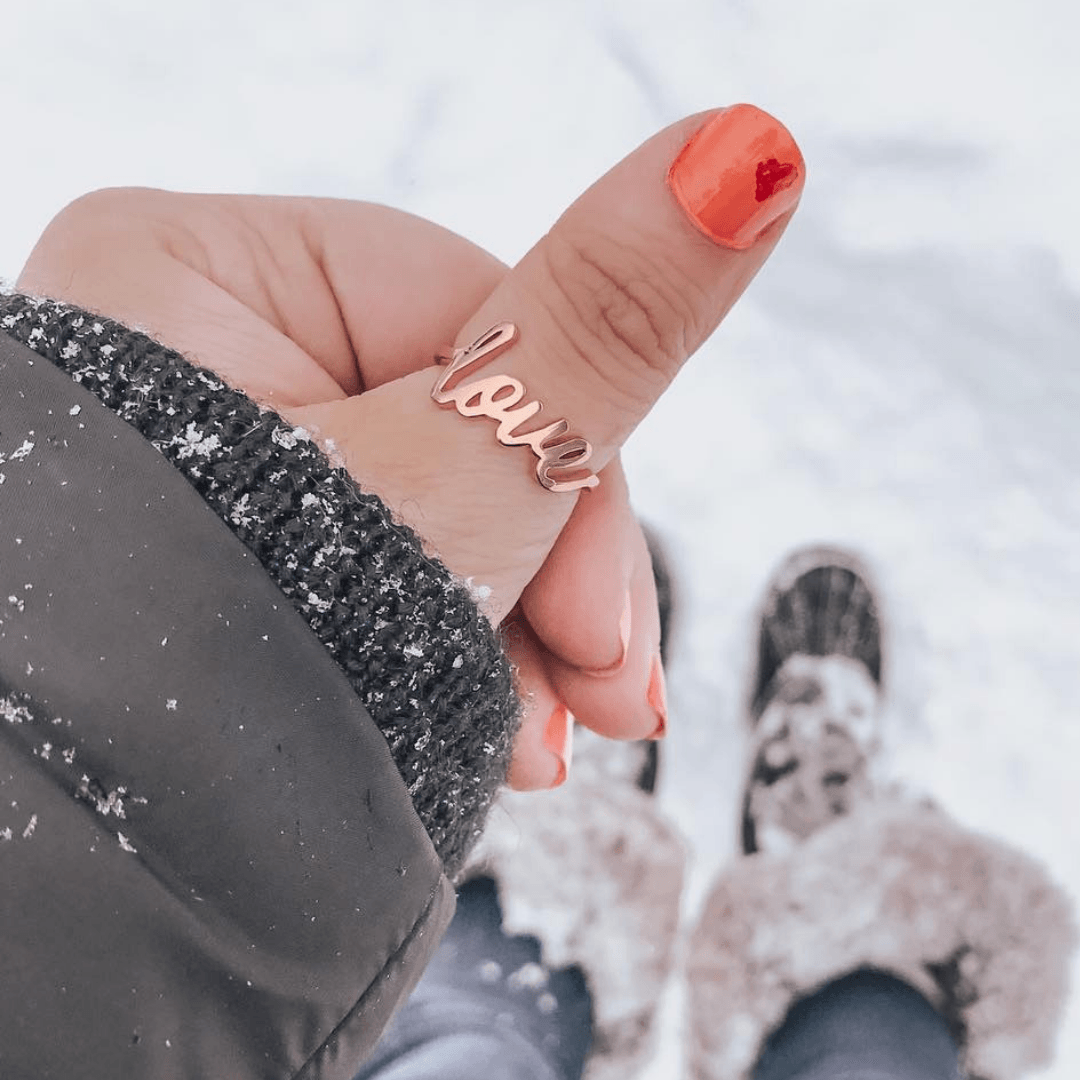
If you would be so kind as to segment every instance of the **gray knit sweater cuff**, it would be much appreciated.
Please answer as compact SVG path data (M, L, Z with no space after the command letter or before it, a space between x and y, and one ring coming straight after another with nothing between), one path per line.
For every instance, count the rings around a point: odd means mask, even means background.
M0 294L0 329L63 369L145 437L185 476L219 517L253 553L330 652L385 737L419 815L449 874L455 874L482 828L493 798L505 777L520 711L509 665L496 635L464 586L424 550L416 534L396 522L378 497L362 492L343 468L334 466L307 433L144 334L56 301Z

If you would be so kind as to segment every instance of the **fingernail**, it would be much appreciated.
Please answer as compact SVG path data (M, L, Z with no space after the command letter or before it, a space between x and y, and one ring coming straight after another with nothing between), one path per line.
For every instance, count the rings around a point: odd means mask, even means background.
M650 739L661 739L666 733L667 717L666 687L662 664L659 656L654 656L647 692L647 702L658 718L658 724Z
M566 781L572 757L574 719L565 706L559 704L547 721L543 739L544 746L557 760L559 765L557 775L552 787L558 787Z
M586 674L599 678L604 678L612 676L622 670L625 664L629 646L632 622L631 597L629 589L626 594L618 628L619 636L619 655L614 663L605 668L587 670Z
M685 145L668 171L668 185L682 208L701 232L717 243L740 251L751 247L767 226L799 202L806 170L801 153L790 134L774 117L751 105L741 104L728 108L711 119Z

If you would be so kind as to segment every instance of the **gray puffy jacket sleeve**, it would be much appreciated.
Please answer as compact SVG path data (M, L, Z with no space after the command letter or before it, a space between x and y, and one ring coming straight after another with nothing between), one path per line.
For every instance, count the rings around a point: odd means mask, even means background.
M453 911L452 875L480 829L505 767L517 715L508 662L466 591L304 435L205 372L134 331L52 302L5 296L0 301L0 1068L3 1078L349 1078L428 959Z

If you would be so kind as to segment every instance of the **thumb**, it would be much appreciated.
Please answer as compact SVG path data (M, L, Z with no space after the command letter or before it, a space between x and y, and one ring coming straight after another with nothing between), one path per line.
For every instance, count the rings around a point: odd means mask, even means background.
M461 331L457 345L468 345L495 323L510 319L521 333L519 343L473 377L504 372L523 381L529 398L541 399L553 417L566 415L573 429L593 444L592 471L602 469L694 351L710 335L766 259L803 188L804 164L792 137L775 119L753 106L740 105L676 123L648 141L584 193L502 282Z
M361 396L295 410L289 416L332 437L358 481L377 492L430 543L451 569L491 589L488 615L499 622L544 561L580 493L546 489L537 482L539 453L526 445L501 446L496 434L530 432L565 418L568 432L592 444L586 461L579 442L550 472L554 480L602 470L684 364L718 324L769 255L801 194L805 164L792 138L779 122L752 106L740 105L680 121L652 138L586 191L500 284L464 326L454 344L463 351L499 324L511 322L516 333L503 331L496 350L482 354L461 371L435 368L413 373ZM498 411L529 406L541 402L526 421L499 426ZM430 396L436 379L444 388L442 408Z

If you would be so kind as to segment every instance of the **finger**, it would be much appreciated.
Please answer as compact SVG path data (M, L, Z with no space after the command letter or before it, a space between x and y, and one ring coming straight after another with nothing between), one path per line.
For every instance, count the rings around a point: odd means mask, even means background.
M431 357L457 333L464 320L485 300L508 272L508 267L482 248L429 221L385 206L336 200L307 200L307 225L311 242L318 245L319 260L353 349L364 389L374 388L430 364Z
M747 105L678 122L643 145L584 194L478 309L455 341L463 349L504 319L517 324L520 338L480 373L520 381L522 409L535 400L547 405L540 424L562 416L594 446L589 467L603 468L690 355L723 317L770 254L801 193L804 167L797 147L779 122ZM343 403L333 402L298 419L334 439L358 479L379 494L425 537L454 571L483 583L490 590L489 617L500 622L543 563L573 509L578 492L553 492L537 485L538 464L528 447L500 448L491 419L458 415L474 384L467 380L449 408L431 408L431 383L448 372L436 369L411 375Z
M607 737L622 739L658 738L665 734L667 723L666 690L660 652L660 623L655 584L648 547L639 525L634 520L632 527L633 568L630 583L632 616L630 637L624 665L612 677L599 679L554 657L549 658L546 668L552 694L568 708L580 723Z
M175 193L153 189L119 188L94 192L75 201L55 217L35 247L16 284L21 290L65 300L132 325L145 326L155 338L197 360L261 402L282 406L307 404L360 392L429 365L432 356L502 279L507 267L479 247L430 222L380 205L345 200Z
M530 394L549 406L552 417L565 415L593 446L592 468L603 467L664 390L684 362L713 331L769 255L800 196L805 166L794 140L776 120L752 106L741 105L677 123L651 139L584 193L502 282L459 333L455 345L467 346L500 320L510 320L519 328L520 340L492 364L477 368L478 376L504 372L522 379Z
M634 532L638 527L629 503L628 487L618 457L601 472L601 484L587 497L579 500L543 566L525 589L520 600L523 613L545 649L565 663L601 677L619 670L624 665L630 636L632 615L630 587L634 556Z
M573 740L574 718L559 699L548 677L545 652L522 615L516 613L503 625L508 653L515 668L519 693L524 710L521 727L515 739L507 781L510 787L521 791L547 789L560 785L566 780L571 762Z

